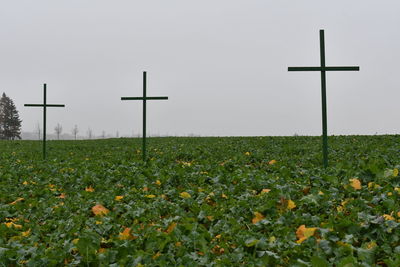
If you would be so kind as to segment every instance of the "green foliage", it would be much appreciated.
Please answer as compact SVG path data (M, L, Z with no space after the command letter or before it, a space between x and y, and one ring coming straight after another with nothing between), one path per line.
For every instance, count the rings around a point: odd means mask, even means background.
M19 119L19 115L17 110L12 100L4 93L0 99L0 139L11 140L17 139L21 139L21 120Z
M147 164L141 162L141 139L131 139L80 141L50 141L48 145L51 157L48 161L41 161L40 142L32 141L0 142L0 266L58 266L62 265L81 266L327 266L400 266L400 178L398 174L400 145L397 136L351 136L347 137L330 137L331 151L331 166L325 170L321 165L320 138L312 137L198 138L149 138L149 160ZM94 215L92 208L97 205L103 205L109 212L105 214ZM362 184L359 190L355 182L354 178Z

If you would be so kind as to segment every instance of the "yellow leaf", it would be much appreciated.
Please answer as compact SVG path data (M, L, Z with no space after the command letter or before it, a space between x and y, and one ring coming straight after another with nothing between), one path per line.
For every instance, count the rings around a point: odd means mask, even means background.
M191 195L189 193L185 192L181 192L180 195L182 198L186 199L191 198Z
M250 152L245 152L246 157L247 156L250 156Z
M96 226L97 225L101 225L102 223L102 221L95 221Z
M152 259L156 259L162 255L160 254L162 253L158 252L156 254L152 256Z
M254 212L254 216L256 216L252 219L252 223L255 224L259 222L265 218L262 214L258 212Z
M376 247L377 246L376 242L372 241L367 244L367 249L371 250L372 249Z
M24 237L28 237L30 235L31 231L31 229L30 229L26 231L21 233L22 236Z
M221 196L222 198L227 199L229 198L223 193Z
M145 195L146 198L154 198L157 196L155 195L151 194L149 195Z
M399 172L400 171L396 168L394 169L393 170L393 176L396 177L398 176Z
M8 223L4 223L8 228L12 228L13 227L17 229L21 229L22 227L22 225L16 224L12 222L6 222Z
M98 204L92 207L92 211L94 214L95 215L104 216L102 215L107 215L109 212L109 210L102 205L100 204Z
M8 204L10 205L14 205L18 203L19 202L24 200L24 198L19 198L14 201Z
M315 227L308 228L304 225L302 225L297 229L296 234L296 235L298 239L296 242L299 244L306 240L307 239L315 234L315 231L318 229Z
M125 197L123 196L116 196L115 199L116 201L120 201Z
M321 190L320 192L319 190L318 195L324 195L324 194Z
M87 187L85 189L86 192L93 192L96 190L91 186Z
M354 178L349 180L351 183L350 185L356 190L360 190L361 188L361 184L360 180L356 179L358 178Z
M206 216L206 217L209 221L213 221L214 219L214 217L212 216Z
M181 242L177 242L176 241L175 246L178 247L182 246L182 243Z
M272 190L270 189L261 189L263 190L259 193L261 194L265 194L270 192Z
M98 253L101 254L106 252L106 248L99 248Z
M176 222L172 222L165 231L165 232L169 234L170 233L176 228L177 224Z
M161 184L160 180L156 180L155 184L159 186L161 185Z
M294 201L290 200L288 200L287 204L287 208L290 210L294 209L295 207L296 209L296 205Z
M129 228L125 228L123 232L119 233L119 237L117 237L121 240L132 240L136 238L131 234L131 229Z
M57 197L61 199L65 199L66 197L65 193L62 193Z
M76 245L79 241L79 238L75 238L77 239L73 239L72 242L72 243Z
M275 164L278 162L275 160L271 160L271 162L270 160L268 164L271 165Z
M26 185L28 185L28 183L29 182L25 181L21 184Z
M396 219L392 216L387 214L384 214L383 216L385 220L394 220Z

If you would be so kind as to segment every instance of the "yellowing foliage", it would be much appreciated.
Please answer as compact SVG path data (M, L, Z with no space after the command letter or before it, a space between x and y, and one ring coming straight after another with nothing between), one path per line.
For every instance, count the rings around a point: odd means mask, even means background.
M268 164L271 165L275 164L278 162L275 160L271 160L271 162L270 160Z
M180 198L181 197L185 199L191 198L191 195L189 193L185 192L181 192L180 194Z
M287 205L287 209L291 210L297 207L296 206L296 205L294 201L290 200L288 200Z
M115 199L115 201L120 201L125 197L123 196L116 196Z
M297 229L296 234L296 235L298 239L296 242L299 244L300 244L307 239L315 234L315 231L318 229L315 227L308 228L304 225L302 225Z
M169 234L170 233L176 228L177 224L176 222L172 222L165 231L165 232Z
M258 212L254 212L254 216L256 216L252 219L252 223L255 224L259 222L264 219L266 218L263 216L264 215Z
M28 237L31 233L31 229L28 230L21 233L22 237Z
M360 180L356 178L353 178L348 181L350 181L350 185L356 190L361 190L362 187L361 184Z
M119 232L119 237L117 237L121 240L132 240L136 238L131 234L131 229L129 228L125 228L120 234Z
M93 192L96 190L91 186L87 187L85 189L86 192Z
M272 190L270 189L261 189L263 190L259 193L262 195L270 192Z
M385 220L395 220L395 219L392 215L384 214L383 216Z
M103 216L108 214L109 212L109 210L102 205L100 204L98 204L92 207L92 211L94 215Z
M153 194L149 194L151 195L145 195L146 198L154 198L157 196Z
M16 224L12 222L5 222L7 223L3 223L9 228L13 228L12 227L17 229L21 229L22 227L22 225Z
M372 241L367 244L367 249L371 250L372 249L376 247L377 247L377 246L376 242Z
M18 203L19 202L23 201L25 199L23 198L19 198L14 201L8 204L10 205L14 205Z

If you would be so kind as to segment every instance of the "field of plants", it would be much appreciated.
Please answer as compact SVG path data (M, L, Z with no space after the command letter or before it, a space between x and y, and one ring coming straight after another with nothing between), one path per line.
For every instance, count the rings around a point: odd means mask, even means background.
M330 168L322 169L320 137L184 138L150 138L149 143L149 161L145 165L141 160L140 139L121 139L78 141L50 141L47 161L41 160L41 143L34 141L0 142L0 266L290 266L400 266L400 149L399 136L346 136L330 138Z

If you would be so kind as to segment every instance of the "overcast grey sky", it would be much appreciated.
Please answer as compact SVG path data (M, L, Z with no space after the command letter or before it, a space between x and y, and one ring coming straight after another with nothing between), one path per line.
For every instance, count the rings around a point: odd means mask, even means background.
M42 103L42 83L48 83L48 102L53 103L66 103L66 109L54 108L48 112L48 128L51 133L58 121L67 133L77 124L83 136L89 127L99 136L103 130L110 134L128 134L141 132L142 118L142 104L138 101L120 101L120 96L142 96L142 71L148 71L148 96L168 95L169 101L151 101L148 105L148 129L150 134L251 135L290 135L294 134L321 135L321 94L319 73L288 73L287 66L319 66L319 29L325 29L327 65L360 65L361 72L339 72L327 74L328 113L328 134L369 134L400 133L400 114L399 110L400 88L399 72L400 54L400 1L396 0L300 0L112 0L0 0L0 91L5 91L14 101L23 120L23 131L34 131L37 123L42 123L42 109L24 107L23 103Z

